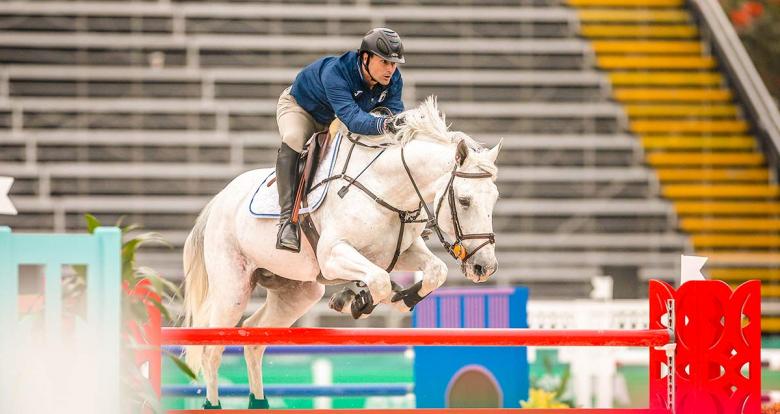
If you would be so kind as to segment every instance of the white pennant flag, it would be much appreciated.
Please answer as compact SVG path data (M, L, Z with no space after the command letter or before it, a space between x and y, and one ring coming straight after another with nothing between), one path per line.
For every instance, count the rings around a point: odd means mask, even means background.
M680 285L681 285L688 281L695 280L705 280L704 276L701 272L701 270L708 258L700 256L693 256L681 255L681 276Z
M8 196L9 192L14 180L12 177L0 177L0 214L11 215L16 215L17 211Z

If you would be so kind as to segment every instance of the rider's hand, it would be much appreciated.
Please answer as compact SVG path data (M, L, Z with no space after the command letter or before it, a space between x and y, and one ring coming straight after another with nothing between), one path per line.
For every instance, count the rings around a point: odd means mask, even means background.
M385 133L395 135L405 123L405 117L398 115L400 116L394 116L386 117L384 121L384 126L383 128Z

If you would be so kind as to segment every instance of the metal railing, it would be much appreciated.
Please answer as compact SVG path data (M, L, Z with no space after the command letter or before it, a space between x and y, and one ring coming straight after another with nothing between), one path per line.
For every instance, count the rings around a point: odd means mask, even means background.
M776 180L780 166L780 113L775 102L760 77L751 59L725 13L717 0L688 0L691 8L699 22L704 35L710 42L717 57L747 113L748 118L753 121L756 133L767 157L773 175Z

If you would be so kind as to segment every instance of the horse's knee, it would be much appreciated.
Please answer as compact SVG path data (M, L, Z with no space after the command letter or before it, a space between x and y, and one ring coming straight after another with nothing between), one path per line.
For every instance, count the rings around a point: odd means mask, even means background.
M423 289L428 292L432 291L436 289L442 285L445 281L447 277L448 273L448 269L445 263L441 261L435 261L431 266L429 271L424 275L423 282Z
M328 258L320 261L320 268L323 279L332 280L339 277L342 272L341 268L336 260L332 258Z
M390 278L388 273L384 272L378 272L368 277L367 283L366 283L372 295L373 302L378 303L389 297L393 292Z

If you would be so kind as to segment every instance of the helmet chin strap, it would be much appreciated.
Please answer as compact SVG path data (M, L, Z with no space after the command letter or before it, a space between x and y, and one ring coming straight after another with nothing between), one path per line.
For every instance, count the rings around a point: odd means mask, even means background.
M362 60L362 58L361 58L361 62L363 67L368 74L368 75L371 79L373 81L377 84L381 84L378 80L373 77L369 69L368 64L373 54L369 53L365 61Z

